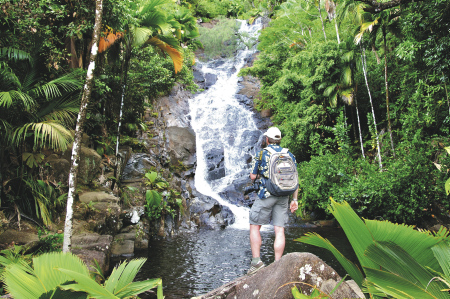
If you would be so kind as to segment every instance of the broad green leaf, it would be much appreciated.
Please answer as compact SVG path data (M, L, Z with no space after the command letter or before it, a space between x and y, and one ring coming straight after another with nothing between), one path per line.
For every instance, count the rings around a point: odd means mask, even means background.
M157 191L153 190L147 190L146 193L146 200L148 205L151 206L158 206L161 202L162 197L161 196Z
M439 263L443 271L444 275L448 278L450 277L450 248L449 243L444 241L432 247L431 249L435 257Z
M399 246L391 242L378 242L375 244L370 245L366 251L366 256L379 265L382 269L405 279L416 285L425 289L427 285L434 275L421 265L410 255L403 249ZM431 293L441 292L436 283L431 283L428 288Z
M398 299L426 299L445 298L449 297L441 296L438 297L431 294L424 289L416 285L410 281L391 273L386 271L369 268L364 268L367 278L366 278L369 282L373 283L375 288L387 295L391 296Z
M447 196L450 194L450 179L448 179L445 183L445 189Z
M294 298L297 299L309 299L312 297L303 294L300 292L296 286L293 286L291 290Z
M145 172L145 177L152 183L154 183L157 177L157 173L155 172L147 172L146 174Z
M398 245L411 255L419 264L428 266L438 272L442 272L440 267L431 250L430 249L439 242L440 242L441 238L435 237L430 233L415 230L413 226L409 226L405 224L395 224L388 221L366 220L365 222L367 227L376 241L391 241Z
M5 289L15 298L38 298L42 295L53 291L62 284L72 280L71 277L55 269L58 266L70 267L74 272L89 276L89 271L83 261L73 254L57 252L47 253L33 259L33 268L22 262L12 264L5 268L3 275L3 281L6 285Z
M345 233L362 267L367 267L376 268L376 264L366 257L365 258L364 252L369 245L373 243L374 239L370 230L356 213L352 209L347 202L339 203L331 199L331 211L334 216L341 226ZM356 281L355 277L351 277ZM349 272L350 276L353 274ZM359 286L361 284L357 282Z
M79 273L68 269L60 268L55 268L58 270L70 277L71 277L71 280L75 280L78 283L74 284L71 284L60 286L61 289L66 290L82 291L88 293L92 297L99 299L115 299L119 298L115 296L110 292L104 288L100 285L88 275Z

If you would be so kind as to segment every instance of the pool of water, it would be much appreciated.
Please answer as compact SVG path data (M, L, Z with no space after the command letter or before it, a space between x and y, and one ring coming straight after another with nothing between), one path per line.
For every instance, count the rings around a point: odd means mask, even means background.
M206 293L245 274L250 265L251 255L248 230L227 228L219 231L204 230L194 233L185 233L167 239L150 241L149 250L138 253L135 257L147 257L147 261L136 278L138 280L143 280L151 278L162 278L165 298L189 298ZM293 240L308 232L316 232L331 241L333 245L351 260L356 261L354 254L343 231L338 228L322 228L308 229L296 227L286 228L286 244L285 253L296 252L310 252L318 256L343 276L345 272L331 253L323 249L298 242ZM262 240L261 254L263 262L267 265L274 261L273 243L274 237L273 229L269 228L261 232Z

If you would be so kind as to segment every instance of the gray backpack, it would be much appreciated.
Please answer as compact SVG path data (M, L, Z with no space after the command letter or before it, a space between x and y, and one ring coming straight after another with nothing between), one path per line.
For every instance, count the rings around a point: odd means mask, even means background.
M298 186L298 174L297 169L295 163L289 154L287 148L283 148L282 151L278 152L268 146L264 149L267 150L270 154L268 166L268 170L269 176L265 183L267 191L271 194L278 197L283 196L287 196L293 194L297 190Z

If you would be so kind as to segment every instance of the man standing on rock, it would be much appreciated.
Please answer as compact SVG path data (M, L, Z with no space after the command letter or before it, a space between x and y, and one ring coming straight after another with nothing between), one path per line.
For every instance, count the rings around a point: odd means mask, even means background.
M254 157L251 169L250 178L253 181L258 178L262 179L258 191L257 190L258 197L255 201L250 211L250 242L252 254L252 262L247 274L251 275L265 266L260 257L260 248L262 243L260 231L262 225L269 224L271 219L274 227L275 235L274 247L275 261L279 260L283 254L285 246L285 237L284 228L288 221L288 216L289 196L275 196L268 192L266 186L269 182L269 161L271 153L268 151L275 152L280 152L284 149L279 146L281 139L281 133L279 129L275 127L270 127L264 134L267 147L260 152ZM297 199L298 193L298 184L296 184L292 195L293 199L290 204L290 210L293 214L298 208L298 203ZM295 164L295 172L296 170L296 160L292 153L287 152L290 156Z

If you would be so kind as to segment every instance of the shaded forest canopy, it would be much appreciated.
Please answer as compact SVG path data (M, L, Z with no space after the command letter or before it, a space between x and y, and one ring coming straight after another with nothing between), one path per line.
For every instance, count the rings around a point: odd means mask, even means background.
M448 85L450 53L450 0L420 1L350 1L196 0L164 1L156 8L164 17L156 19L151 11L139 10L140 1L104 0L102 37L111 44L98 55L93 92L84 129L93 141L94 147L101 155L114 155L122 94L124 99L120 145L128 144L138 150L140 146L134 138L136 130L146 128L141 119L143 110L178 83L195 92L192 71L194 51L209 43L200 36L197 24L221 17L246 19L250 22L259 17L270 18L270 23L261 31L258 57L253 66L242 71L240 75L251 75L261 80L261 98L255 102L259 109L271 109L273 122L281 129L284 136L282 145L289 148L299 160L301 211L303 217L314 215L328 217L327 207L331 197L337 201L346 200L361 216L422 225L448 222L449 203L445 189L450 161L448 152L450 112ZM0 24L0 154L0 208L17 208L27 215L45 223L64 210L64 194L67 190L66 182L58 182L47 179L51 170L42 160L48 150L63 151L71 141L90 49L94 19L94 2L85 0L2 1ZM146 25L149 29L146 38L156 37L180 53L182 60L175 63L172 52L157 46L138 45L125 37L132 29ZM42 198L43 188L54 191ZM222 41L227 54L230 42ZM121 93L126 74L126 93ZM125 59L129 59L129 68L124 68ZM229 33L237 30L230 24ZM33 184L38 178L43 184Z

